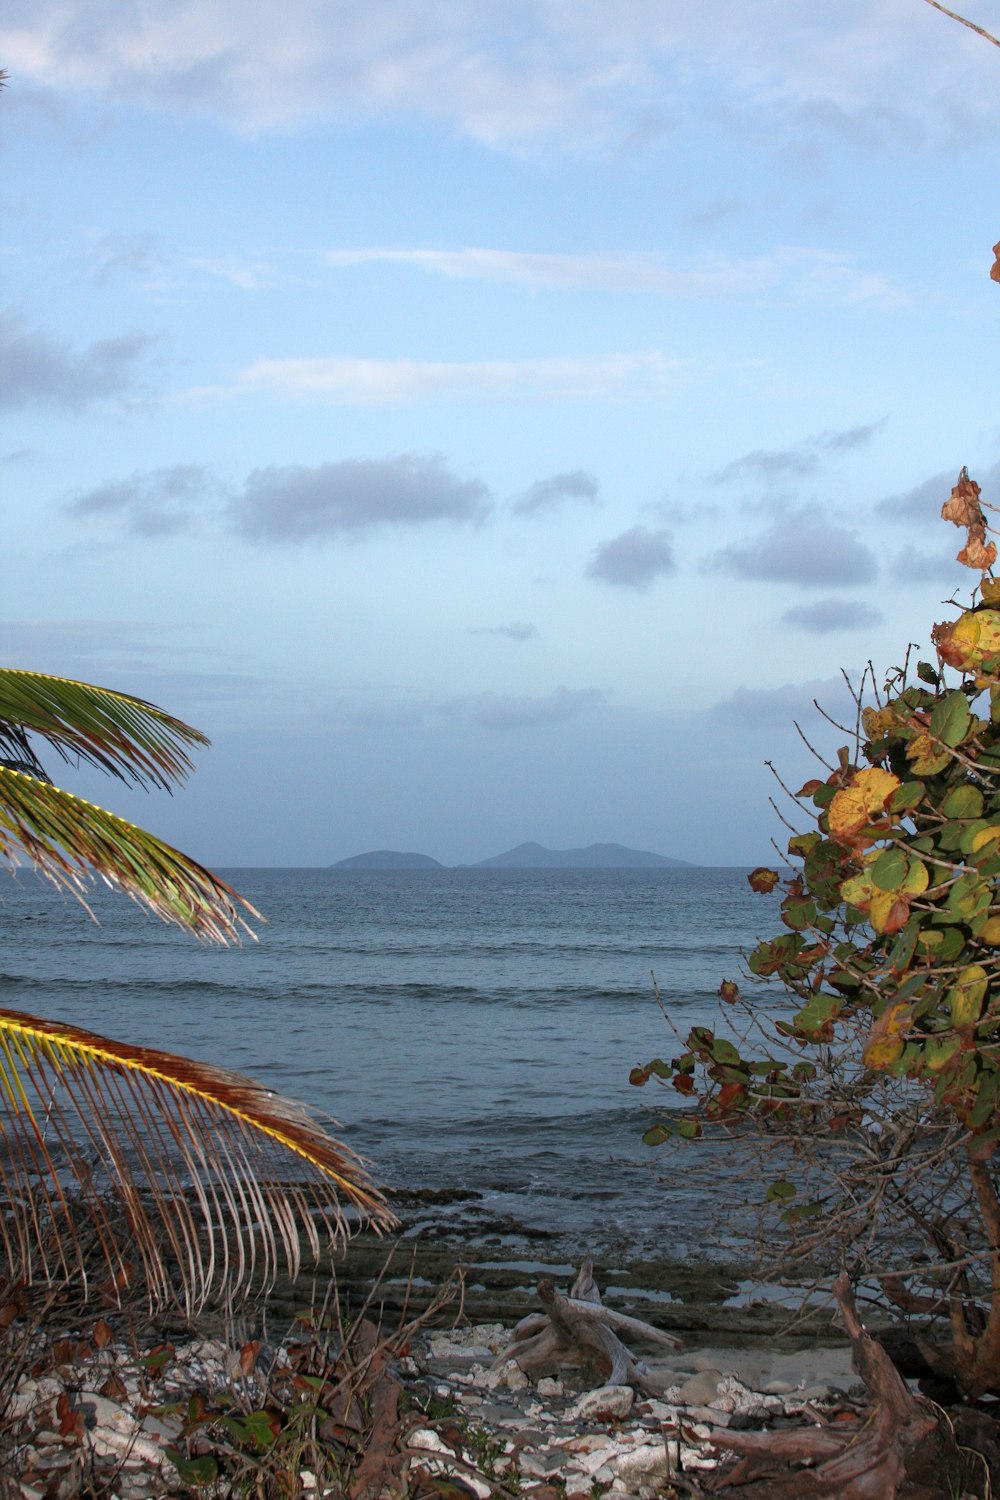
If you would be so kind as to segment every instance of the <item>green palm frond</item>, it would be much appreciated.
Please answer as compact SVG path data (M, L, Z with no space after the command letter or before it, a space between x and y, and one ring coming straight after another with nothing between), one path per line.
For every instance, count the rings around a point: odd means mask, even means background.
M190 1312L214 1292L230 1298L252 1280L269 1285L282 1263L293 1277L299 1268L303 1240L315 1258L321 1249L318 1223L332 1240L349 1228L349 1216L380 1231L396 1222L356 1156L320 1128L304 1108L229 1070L117 1041L14 1011L0 1009L0 1236L10 1263L30 1277L88 1276L88 1258L81 1236L81 1218L95 1234L111 1286L120 1289L142 1273L152 1302L162 1302L178 1291Z
M131 822L40 779L0 764L0 860L14 870L27 859L38 871L85 902L86 885L96 876L127 894L161 918L217 942L239 941L241 931L253 936L243 914L261 919L260 914L228 885L204 867Z
M26 736L36 735L45 740L65 759L76 757L132 784L167 788L184 779L193 767L185 748L207 746L209 740L199 731L144 700L79 681L14 669L0 669L0 757L38 772L25 757ZM4 747L15 751L4 756Z

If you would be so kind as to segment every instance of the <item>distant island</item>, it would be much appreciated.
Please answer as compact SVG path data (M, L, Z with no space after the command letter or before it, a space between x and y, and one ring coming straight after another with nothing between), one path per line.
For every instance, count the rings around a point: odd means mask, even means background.
M462 868L489 869L635 869L698 868L693 863L646 851L632 849L617 843L596 843L583 848L560 850L549 849L535 842L528 842L495 856ZM432 857L418 853L389 850L375 850L338 861L330 867L336 870L407 870L448 868Z
M429 856L413 852L403 852L391 850L376 850L350 857L339 861L332 865L331 869L354 870L394 870L437 869L445 868L440 862Z
M692 863L646 851L632 849L617 843L596 843L583 848L560 850L548 849L535 842L527 842L491 858L479 862L472 868L519 869L549 869L696 868Z

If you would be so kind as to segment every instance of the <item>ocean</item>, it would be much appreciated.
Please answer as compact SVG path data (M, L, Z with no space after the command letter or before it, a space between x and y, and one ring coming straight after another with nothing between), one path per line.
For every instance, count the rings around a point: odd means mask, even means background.
M268 918L256 941L227 951L205 947L143 913L125 898L98 890L92 904L100 923L30 874L7 880L3 888L0 1004L234 1068L335 1118L340 1137L369 1161L378 1180L423 1205L429 1227L469 1212L468 1203L501 1233L549 1234L570 1259L589 1248L607 1254L698 1253L712 1180L699 1147L653 1152L641 1143L656 1103L677 1097L652 1083L640 1091L627 1082L631 1066L679 1050L657 1002L653 981L680 1032L717 1018L720 980L738 977L740 952L778 927L777 903L751 893L743 868L666 870L345 872L317 869L245 869L220 872Z

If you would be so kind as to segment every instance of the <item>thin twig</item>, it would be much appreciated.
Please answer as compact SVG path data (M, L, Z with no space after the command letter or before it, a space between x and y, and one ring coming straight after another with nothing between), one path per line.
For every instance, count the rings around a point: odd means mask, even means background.
M926 0L934 8L975 32L996 46L1000 47L1000 40L982 27L968 19L949 9L937 0Z

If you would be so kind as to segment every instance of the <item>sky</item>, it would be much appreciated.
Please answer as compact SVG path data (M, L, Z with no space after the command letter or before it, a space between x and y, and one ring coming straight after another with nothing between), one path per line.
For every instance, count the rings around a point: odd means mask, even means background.
M561 849L609 840L707 864L757 863L788 837L770 800L796 819L767 762L792 789L840 746L851 705L841 672L889 671L976 582L954 559L963 537L938 516L961 466L1000 504L1000 288L988 276L999 234L1000 49L920 0L617 0L86 0L5 0L0 24L0 361L0 521L6 562L0 624L6 662L138 693L203 728L214 743L175 796L133 794L77 768L48 767L56 778L216 866L323 865L370 848L416 849L448 864L477 861L528 839ZM998 0L967 0L965 16L1000 33Z

